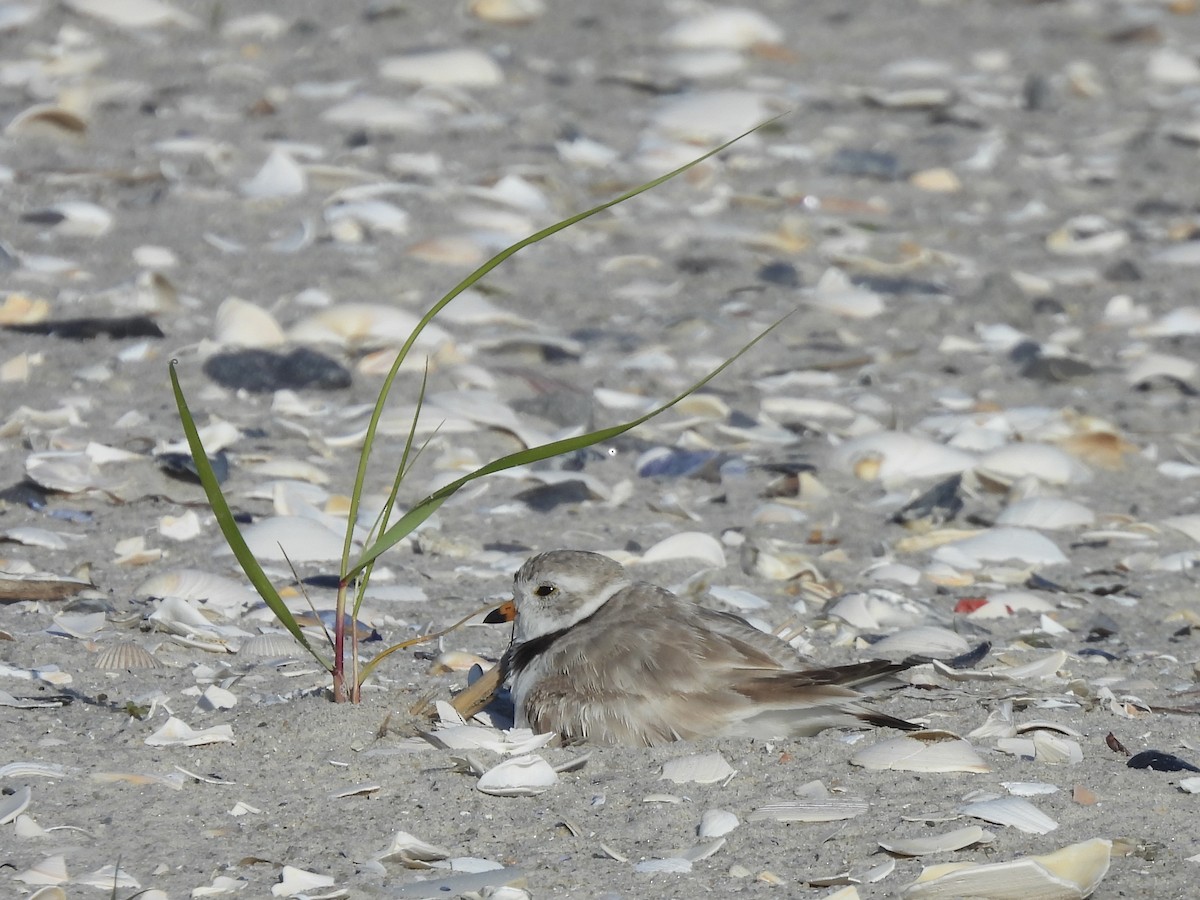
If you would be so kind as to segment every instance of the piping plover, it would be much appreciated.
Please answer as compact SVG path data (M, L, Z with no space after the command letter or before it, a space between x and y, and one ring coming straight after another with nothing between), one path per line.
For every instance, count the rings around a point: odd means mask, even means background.
M487 622L514 620L512 643L501 660L498 677L511 685L518 724L542 732L557 732L564 740L633 745L652 745L711 736L776 738L812 735L830 727L867 723L911 730L920 727L857 704L862 695L849 686L882 679L907 665L880 661L814 670L799 669L801 660L786 642L762 632L735 615L698 607L651 583L633 581L623 566L602 554L559 549L530 558L514 576L513 600L488 615Z

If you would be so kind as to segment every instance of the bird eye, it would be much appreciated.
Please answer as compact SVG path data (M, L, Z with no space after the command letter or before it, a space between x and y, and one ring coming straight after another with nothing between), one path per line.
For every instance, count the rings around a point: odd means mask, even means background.
M535 594L540 597L547 597L554 593L556 589L553 585L545 584L541 584L536 587L534 591Z

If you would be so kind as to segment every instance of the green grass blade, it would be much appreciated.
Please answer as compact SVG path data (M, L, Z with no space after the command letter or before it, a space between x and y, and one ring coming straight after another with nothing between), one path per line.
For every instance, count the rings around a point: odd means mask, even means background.
M202 443L176 372L177 361L172 360L169 365L169 372L178 412L201 483L221 531L245 574L277 619L308 652L327 670L332 671L332 665L312 647L292 614L246 544L222 491Z
M361 559L351 571L348 567L353 541L353 532L365 483L368 464L379 422L392 386L401 366L421 332L451 301L521 250L580 222L659 186L723 151L745 137L776 122L781 116L777 116L762 123L668 173L635 187L613 199L562 220L511 245L490 258L461 281L432 306L419 321L400 349L393 364L385 378L369 421L350 498L349 517L343 549L341 578L344 582L363 568Z
M352 577L409 534L427 519L451 496L469 482L490 474L576 451L616 437L642 424L674 406L712 380L783 323L792 313L788 313L756 336L731 357L672 399L641 416L624 423L516 452L497 459L446 485L420 501L393 525L388 528L363 554L346 576Z

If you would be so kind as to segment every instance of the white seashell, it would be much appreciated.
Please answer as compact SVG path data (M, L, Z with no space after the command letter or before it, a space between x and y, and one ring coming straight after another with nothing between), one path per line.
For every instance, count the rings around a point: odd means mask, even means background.
M1046 783L1030 782L1001 782L1002 786L1014 796L1023 797L1036 796L1056 793L1060 790L1058 786Z
M237 697L230 691L217 685L209 685L202 694L196 706L202 710L211 711L230 709L237 705Z
M1045 566L1067 563L1068 559L1051 539L1029 529L1008 527L987 529L972 537L943 545L933 552L933 560L962 569L977 569L987 562L1003 562L1013 560L1032 565Z
M95 657L95 668L107 671L127 671L137 669L152 669L163 668L164 664L149 651L137 643L126 641L106 645Z
M924 731L882 741L859 751L850 758L851 764L878 771L884 770L930 772L967 772L984 773L991 771L968 742L954 734L943 731Z
M404 831L396 832L388 847L376 854L373 858L382 862L400 862L407 866L418 868L426 868L421 864L448 859L451 852L439 846L430 844Z
M480 776L475 788L484 793L502 797L531 796L545 792L558 781L558 774L551 765L538 755L531 754L505 760Z
M889 581L908 586L916 586L920 581L922 574L920 570L912 566L894 562L892 563L882 563L872 567L865 572L873 581Z
M894 839L879 842L881 847L891 853L903 856L920 856L943 852L953 852L980 843L987 843L993 840L995 835L978 826L968 826L941 834L911 839Z
M183 637L191 645L214 652L232 652L231 642L237 643L242 638L250 637L249 633L234 625L222 625L211 621L190 601L175 597L166 597L160 603L157 609L147 618L159 628L171 634Z
M996 518L995 524L1001 526L1021 527L1048 530L1061 530L1092 526L1095 522L1095 513L1085 505L1076 501L1062 498L1046 497L1029 497L1010 504Z
M32 790L27 784L10 795L0 795L0 825L5 825L13 821L28 809L31 802Z
M325 875L300 869L289 865L283 865L281 873L281 879L279 883L272 886L271 892L274 897L291 897L307 895L318 889L332 886L337 880L331 876Z
M351 239L346 242L357 242L363 238L362 229L366 229L369 233L401 236L407 234L410 228L410 216L405 210L387 201L380 199L368 199L351 202L339 203L325 208L324 217L335 237L339 240L345 240L348 235ZM343 231L340 227L348 223L353 225L354 229L351 233Z
M289 635L281 633L255 635L242 642L238 649L238 656L251 660L292 659L302 658L305 654L302 647Z
M828 268L823 274L814 288L806 292L812 307L849 318L858 319L874 318L885 311L884 297L873 291L853 284L842 270L835 268Z
M19 526L6 530L0 534L6 540L26 546L42 548L52 550L67 550L67 544L63 537L56 533L45 529L33 526Z
M194 29L201 27L198 20L158 0L65 0L65 5L79 14L90 16L106 23L122 28L151 28L169 25Z
M489 87L501 84L504 80L504 75L499 65L488 54L473 48L458 48L454 49L415 52L386 59L378 66L381 77L409 84L467 87Z
M240 193L249 199L258 200L273 200L299 196L307 191L308 181L304 170L289 153L276 148L270 154L258 172L251 178L240 185Z
M528 24L541 17L545 13L546 7L544 0L470 0L468 8L471 14L482 20L496 24L511 25L521 25Z
M485 749L503 755L523 755L545 746L555 738L554 733L535 734L528 728L516 728L501 732L492 728L463 724L438 729L425 735L429 741L440 747L459 750Z
M719 540L710 535L699 532L683 532L671 536L653 545L644 552L639 561L643 563L649 563L680 559L693 559L715 568L723 568L726 564L724 549Z
M171 716L163 726L144 740L145 744L152 746L171 746L175 745L198 746L216 743L234 743L232 727L227 724L213 726L203 730L195 730L177 717Z
M715 838L723 836L731 832L739 826L739 820L735 814L726 810L718 809L708 809L703 814L698 829L698 837L703 838Z
M1091 479L1091 470L1068 452L1052 445L1032 443L1010 444L985 454L974 469L978 475L1009 485L1025 476L1032 476L1047 484L1060 485L1083 483Z
M331 343L350 348L399 346L406 341L419 322L419 317L405 310L381 304L359 303L343 303L326 308L300 321L288 331L288 339L301 343ZM429 324L421 333L413 348L432 350L439 348L451 339L449 333L435 324Z
M27 900L69 900L68 896L65 890L55 885L43 887L28 896ZM50 834L46 831L43 835L37 835L42 836ZM156 900L164 900L164 898L156 898Z
M1193 794L1200 793L1200 776L1191 776L1180 780L1178 784L1179 788L1185 792Z
M709 784L726 781L737 773L719 752L711 752L676 758L664 763L661 778L677 784L690 783Z
M662 35L661 41L665 46L683 49L712 49L745 50L761 44L781 44L784 38L783 31L765 16L753 9L734 7L727 7L700 12L675 24Z
M959 808L962 813L995 824L1013 827L1025 833L1036 834L1045 834L1058 828L1058 823L1043 813L1027 800L1019 797L1011 796L965 804Z
M826 799L798 800L767 804L756 808L746 816L748 821L806 822L826 822L847 820L866 813L870 807L866 800L839 796L831 796Z
M1051 253L1067 256L1080 256L1112 253L1129 243L1129 232L1114 226L1101 215L1081 215L1071 219L1047 237L1046 246Z
M970 650L970 644L960 635L948 629L937 626L919 626L902 630L887 636L871 645L871 653L887 659L902 659L912 655L936 657L955 657Z
M657 858L643 861L636 864L634 868L637 873L652 874L673 873L682 874L691 873L693 866L692 860L678 857L670 858Z
M214 338L221 346L268 347L280 346L286 340L283 330L271 313L249 302L236 297L230 297L223 301L216 313ZM212 447L205 447L212 453Z
M902 484L911 480L937 478L960 473L973 466L976 461L973 455L928 439L903 432L876 432L847 441L834 451L832 463L864 480L880 480L886 485Z
M57 220L50 226L53 232L60 235L72 237L99 237L111 230L114 220L112 214L96 204L82 201L65 201L40 210L33 211L27 215L34 217L33 221Z
M407 102L399 101L386 97L362 95L341 102L326 110L321 116L324 121L349 128L365 128L380 132L423 132L433 126L433 116L429 109Z
M164 515L158 521L158 530L161 535L174 541L190 541L201 534L201 526L199 518L194 510L189 510L179 516Z
M107 490L116 486L113 482L102 475L97 461L85 453L50 451L30 454L25 461L25 472L30 479L45 488L66 493L77 493L90 490Z
M956 900L968 897L992 900L1081 900L1092 895L1107 872L1110 862L1112 841L1103 839L1092 840L1068 846L1049 854L1024 857L1009 862L978 865L947 864L925 868L916 881L905 887L901 895L906 900Z
M1034 752L1034 757L1037 761L1052 765L1074 765L1083 761L1083 751L1078 741L1043 730L1034 733L1032 741Z
M1200 514L1190 514L1170 517L1162 520L1159 524L1179 532L1196 542L1200 544Z
M336 561L341 558L343 546L343 536L313 519L299 516L275 516L255 522L242 530L243 537L252 554L261 561L282 562L289 559L292 563Z
M205 607L231 617L244 612L259 601L258 594L239 581L200 569L180 568L150 577L136 587L135 596L139 598L153 597L158 598L174 597L185 600L201 601Z
M1020 612L1050 612L1056 608L1053 604L1041 597L1026 591L1005 591L988 596L986 603L970 613L972 618L1002 618Z
M1157 353L1147 353L1132 363L1126 373L1126 381L1132 385L1139 385L1157 378L1167 378L1186 383L1193 382L1200 370L1200 363L1177 356Z
M1175 86L1192 85L1200 82L1200 65L1192 53L1171 47L1158 47L1148 53L1146 61L1146 74L1149 79L1164 85Z
M123 868L112 865L107 865L91 872L71 879L73 884L98 888L105 890L111 890L118 887L136 890L140 889L140 883ZM136 895L147 900L167 900L167 895L160 891L147 891Z
M1175 308L1153 323L1138 330L1139 335L1153 337L1172 337L1189 336L1200 334L1200 307L1196 306Z
M56 885L65 883L70 880L65 863L65 858L61 855L55 855L44 859L30 868L11 876L14 880L33 885Z
M744 589L715 585L709 587L707 592L709 596L736 609L743 611L749 611L765 609L771 606L771 602Z
M651 118L651 125L656 131L685 141L708 144L728 139L747 131L768 118L772 113L765 97L755 92L738 90L723 90L708 92L688 93L663 105Z
M103 612L78 614L72 613L58 613L53 618L53 624L48 631L54 634L60 634L79 639L89 639L104 628L106 616Z
M17 761L0 766L0 778L41 777L56 779L62 779L68 777L68 770L60 765L35 762L31 761ZM3 820L0 824L6 824Z

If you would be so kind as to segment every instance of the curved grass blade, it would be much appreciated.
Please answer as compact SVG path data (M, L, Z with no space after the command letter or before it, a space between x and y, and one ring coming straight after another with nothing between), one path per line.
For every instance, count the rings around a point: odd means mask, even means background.
M495 607L493 603L473 611L445 629L409 639L388 647L370 659L363 667L358 677L358 684L363 684L377 665L393 653L400 650L436 640L454 631L473 618L487 612Z
M172 360L169 365L169 372L178 412L201 483L221 531L239 564L259 594L278 620L301 645L327 670L333 672L332 664L312 647L292 614L246 544L220 487L204 448L176 373L177 360Z
M401 347L391 368L385 377L369 422L350 498L349 517L342 558L342 578L344 582L363 567L361 559L351 571L348 567L352 547L353 525L356 521L374 437L393 383L404 361L421 332L451 301L521 250L573 225L657 187L721 152L751 134L776 122L781 116L776 116L739 135L681 166L665 174L631 189L608 201L562 220L511 245L490 258L461 281L432 306L420 320Z
M516 452L495 460L448 484L424 498L384 532L363 554L346 575L348 580L409 534L427 519L451 496L469 482L490 474L576 451L616 437L642 424L674 406L712 380L783 323L794 311L788 313L756 336L736 353L678 395L647 413L628 422Z

